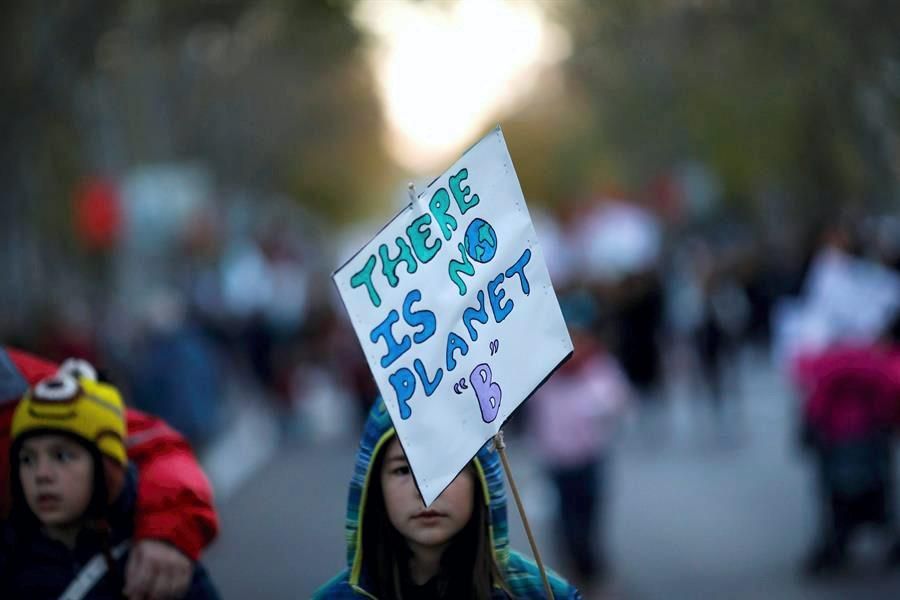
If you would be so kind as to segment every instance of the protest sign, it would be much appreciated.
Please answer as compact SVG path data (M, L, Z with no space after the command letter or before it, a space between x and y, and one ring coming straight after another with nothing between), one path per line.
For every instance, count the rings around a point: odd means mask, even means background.
M571 343L501 130L497 128L474 146L391 221L375 237L333 275L426 505L431 503L515 410L572 351Z

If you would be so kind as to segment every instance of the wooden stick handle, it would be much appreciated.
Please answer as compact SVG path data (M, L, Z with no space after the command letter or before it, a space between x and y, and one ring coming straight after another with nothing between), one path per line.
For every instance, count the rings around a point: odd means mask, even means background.
M554 596L539 552L533 535L509 465L505 449L505 444L502 430L494 436L494 444L500 456L509 484L529 541L533 555L539 568L545 589L546 596L549 600L553 600Z

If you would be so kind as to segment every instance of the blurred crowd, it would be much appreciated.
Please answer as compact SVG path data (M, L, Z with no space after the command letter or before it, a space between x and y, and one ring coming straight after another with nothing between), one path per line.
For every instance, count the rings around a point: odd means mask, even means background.
M123 180L86 221L111 212L119 215L107 247L95 250L89 265L74 260L58 268L71 278L60 283L63 293L38 294L29 314L2 322L4 338L56 360L75 355L102 365L131 392L127 396L142 407L164 416L200 444L219 428L226 382L237 379L253 386L285 414L300 410L307 395L322 395L352 401L364 411L377 393L330 280L330 273L366 239L361 227L341 231L289 199L217 192L190 166L145 169ZM690 219L672 219L654 198L636 200L608 192L531 211L559 298L581 293L590 300L590 331L618 360L641 403L650 406L664 402L664 374L668 367L690 371L706 390L706 399L716 412L727 403L735 352L748 344L772 351L773 360L786 372L797 357L843 341L871 342L882 333L897 309L900 260L900 220L891 215L851 214L801 225L790 221L756 225L721 211ZM322 414L317 425L327 428L328 415Z
M336 397L364 389L367 403L375 392L353 334L335 313L336 294L329 279L336 251L330 233L319 219L290 200L243 193L216 195L193 167L172 166L138 173L119 183L104 201L110 206L92 207L92 211L117 213L116 230L105 247L92 248L87 273L78 257L61 257L70 279L60 285L66 292L41 295L28 312L27 326L22 319L4 321L3 337L8 342L56 360L78 356L103 367L106 376L123 388L130 403L163 417L202 449L218 435L237 411L235 403L257 401L277 412L288 436L304 426L290 416L303 411L322 429L336 426L328 407Z
M801 570L813 576L847 567L853 538L860 526L875 525L883 534L887 564L900 565L900 534L896 514L894 446L900 421L900 248L896 215L845 214L799 230L786 222L769 231L722 218L688 227L671 226L645 203L603 198L537 217L538 231L547 253L551 275L576 347L574 357L538 393L526 410L533 412L535 442L558 493L558 523L571 574L583 589L606 575L603 511L610 481L606 474L624 407L638 416L639 433L658 447L667 435L665 413L672 378L690 380L691 401L704 406L721 437L734 437L742 402L739 371L743 351L766 356L795 393L796 443L814 475L819 531ZM568 420L554 417L552 406L567 405Z
M562 544L572 559L571 572L583 585L606 572L602 515L609 482L605 474L623 415L635 413L641 434L656 443L667 435L660 416L667 404L667 379L673 374L690 379L698 403L724 433L740 400L736 371L743 348L768 356L796 390L797 431L817 475L822 527L807 568L815 573L843 563L850 534L859 522L874 521L893 529L893 435L900 419L900 353L896 354L900 297L900 221L892 215L848 213L802 227L790 222L756 225L724 212L707 212L703 218L673 219L654 198L628 198L623 193L605 192L544 208L534 204L532 215L558 297L575 343L575 355L526 406L536 451L558 493ZM86 209L119 215L107 248L95 249L92 273L43 298L35 321L6 321L3 339L54 360L80 356L99 366L124 389L129 402L168 421L202 450L233 420L241 403L258 402L277 415L284 439L313 442L355 431L378 393L329 275L366 240L364 228L340 230L289 200L242 193L217 193L190 169L174 167L135 174ZM553 421L542 406L570 402L569 421ZM519 432L524 418L510 424Z

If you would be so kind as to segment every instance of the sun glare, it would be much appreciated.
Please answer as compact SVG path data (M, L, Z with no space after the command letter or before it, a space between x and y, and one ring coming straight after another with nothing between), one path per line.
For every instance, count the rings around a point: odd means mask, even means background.
M355 17L360 26L372 36L371 59L388 123L387 141L389 149L400 164L416 172L423 172L446 166L453 156L475 141L491 125L533 89L543 67L556 63L569 53L569 41L565 33L547 20L540 6L526 0L461 0L437 3L406 0L365 0L359 4Z

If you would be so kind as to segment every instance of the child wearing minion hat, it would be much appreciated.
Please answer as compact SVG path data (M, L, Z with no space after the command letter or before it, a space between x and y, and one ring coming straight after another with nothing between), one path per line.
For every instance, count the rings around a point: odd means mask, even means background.
M26 394L15 411L11 428L10 473L13 504L10 522L4 527L0 557L0 598L63 598L70 600L93 598L123 598L124 572L132 532L137 483L137 470L128 463L125 445L126 429L122 397L114 386L98 381L92 367L83 361L66 361L55 375L40 382ZM198 564L186 598L218 598L204 570Z

